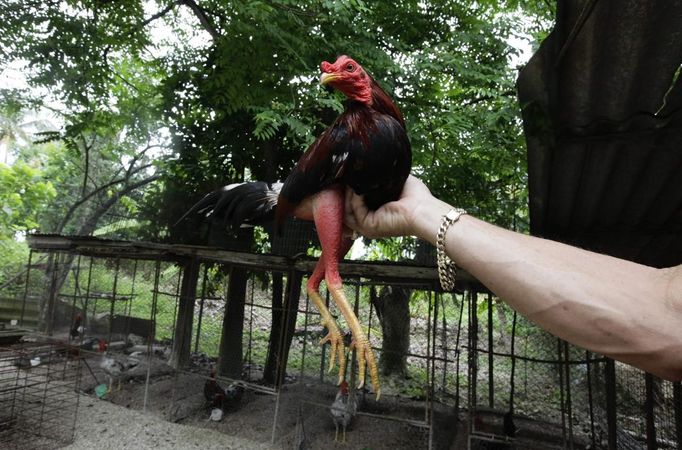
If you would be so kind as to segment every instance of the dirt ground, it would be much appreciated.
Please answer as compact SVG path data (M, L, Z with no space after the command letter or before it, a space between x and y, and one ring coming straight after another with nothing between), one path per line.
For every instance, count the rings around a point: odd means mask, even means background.
M210 411L202 394L210 361L200 359L191 371L175 373L162 356L152 357L146 409L143 415L148 364L144 357L140 364L122 377L121 390L115 388L100 401L94 397L94 387L108 379L99 367L99 355L88 360L82 371L81 390L87 394L80 408L74 449L87 448L91 438L91 428L106 442L111 442L114 448L126 448L128 443L136 448L191 448L195 446L213 448L214 442L220 442L221 448L334 449L370 449L374 450L427 449L431 438L434 449L453 450L466 448L466 412L456 415L453 407L434 404L432 432L418 424L425 421L427 404L423 400L384 394L378 402L370 395L357 391L358 413L347 430L345 443L335 442L335 429L329 409L337 391L334 385L311 378L287 377L287 381L279 393L258 384L258 370L239 401L228 405L221 421L210 421ZM516 424L521 430L515 444L480 442L471 448L506 448L544 449L561 448L561 427L516 417ZM483 432L501 434L501 413L481 412ZM299 435L306 437L304 447L299 446ZM576 442L576 448L584 448L583 444Z
M359 413L347 430L346 443L335 442L335 429L329 410L337 391L336 386L321 383L315 379L289 379L279 394L263 392L269 390L253 384L254 389L247 389L239 402L228 407L222 420L217 422L209 421L210 411L203 396L206 367L196 367L197 373L184 372L175 374L162 358L153 358L147 398L147 413L144 420L153 421L154 426L180 424L184 430L191 428L190 438L205 432L214 438L224 435L236 439L237 448L245 442L251 448L295 448L297 424L305 436L305 449L345 449L368 448L374 450L415 449L428 448L429 431L416 423L425 419L425 401L383 395L379 402L368 396L363 399L358 395ZM88 360L82 372L81 390L91 395L81 406L81 412L92 422L86 412L94 407L93 403L109 403L123 407L123 414L134 414L135 419L126 421L132 426L138 419L144 405L147 366L146 359L122 378L122 389L116 390L116 381L113 390L102 401L94 398L94 388L98 383L107 382L107 377L99 368L99 356ZM439 426L434 428L435 448L451 448L458 421L453 412L440 406L434 413ZM95 423L101 434L116 434L117 420L109 427L104 418L102 423ZM118 417L113 408L106 413ZM121 425L124 430L126 420L121 420ZM164 449L164 442L157 442ZM77 438L82 438L82 434L77 433ZM143 431L137 430L139 437Z
M217 431L169 422L157 416L137 411L83 394L81 398L73 444L63 448L67 450L97 450L132 449L140 450L151 449L187 449L198 448L211 450L226 449L234 450L249 449L270 449L275 447L235 436L229 436Z

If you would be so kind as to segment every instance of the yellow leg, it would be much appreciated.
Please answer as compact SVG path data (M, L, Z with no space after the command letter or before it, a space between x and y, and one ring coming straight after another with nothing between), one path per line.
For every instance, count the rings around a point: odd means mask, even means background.
M336 322L327 308L319 293L309 288L308 293L311 299L318 309L321 315L321 324L328 329L328 334L320 341L320 345L325 345L328 341L331 345L329 365L329 373L333 370L337 356L339 364L339 370L338 385L342 382L345 376L346 357L343 337Z
M337 306L344 316L353 335L353 339L349 348L356 350L359 367L359 383L357 389L363 388L366 368L369 368L371 382L374 387L377 401L381 394L381 390L379 381L378 370L374 353L364 332L363 332L359 322L349 303L342 287L329 287L329 290Z

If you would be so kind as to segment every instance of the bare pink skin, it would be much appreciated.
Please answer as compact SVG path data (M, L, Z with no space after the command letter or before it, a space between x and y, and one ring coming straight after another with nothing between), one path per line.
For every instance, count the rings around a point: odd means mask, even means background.
M341 55L333 64L326 61L322 62L320 66L323 76L328 75L333 75L326 81L323 80L323 84L329 84L341 92L351 100L359 101L368 105L372 105L372 91L369 77L361 66L351 58L345 55Z
M324 279L329 287L341 287L342 281L338 268L338 261L343 258L353 244L353 240L344 235L344 227L343 220L345 213L345 191L341 186L337 185L316 194L308 199L298 206L295 212L296 217L303 219L314 220L317 229L317 233L322 247L322 253L314 270L308 281L308 287L318 292L320 283Z

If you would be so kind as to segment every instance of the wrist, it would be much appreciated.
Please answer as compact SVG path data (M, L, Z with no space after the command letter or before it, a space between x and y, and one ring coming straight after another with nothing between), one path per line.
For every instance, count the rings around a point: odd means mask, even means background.
M412 234L435 245L438 229L440 225L442 217L452 209L452 206L432 196L428 201L421 202L412 212Z

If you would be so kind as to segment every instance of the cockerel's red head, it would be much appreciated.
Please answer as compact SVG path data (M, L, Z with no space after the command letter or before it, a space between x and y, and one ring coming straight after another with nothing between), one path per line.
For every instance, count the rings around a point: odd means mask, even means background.
M372 104L372 79L358 63L346 55L341 55L333 64L323 60L320 66L322 73L320 80L321 84L330 86L340 91L350 99L368 104Z
M348 384L344 379L339 386L340 390L343 395L348 395L349 393L349 386Z

